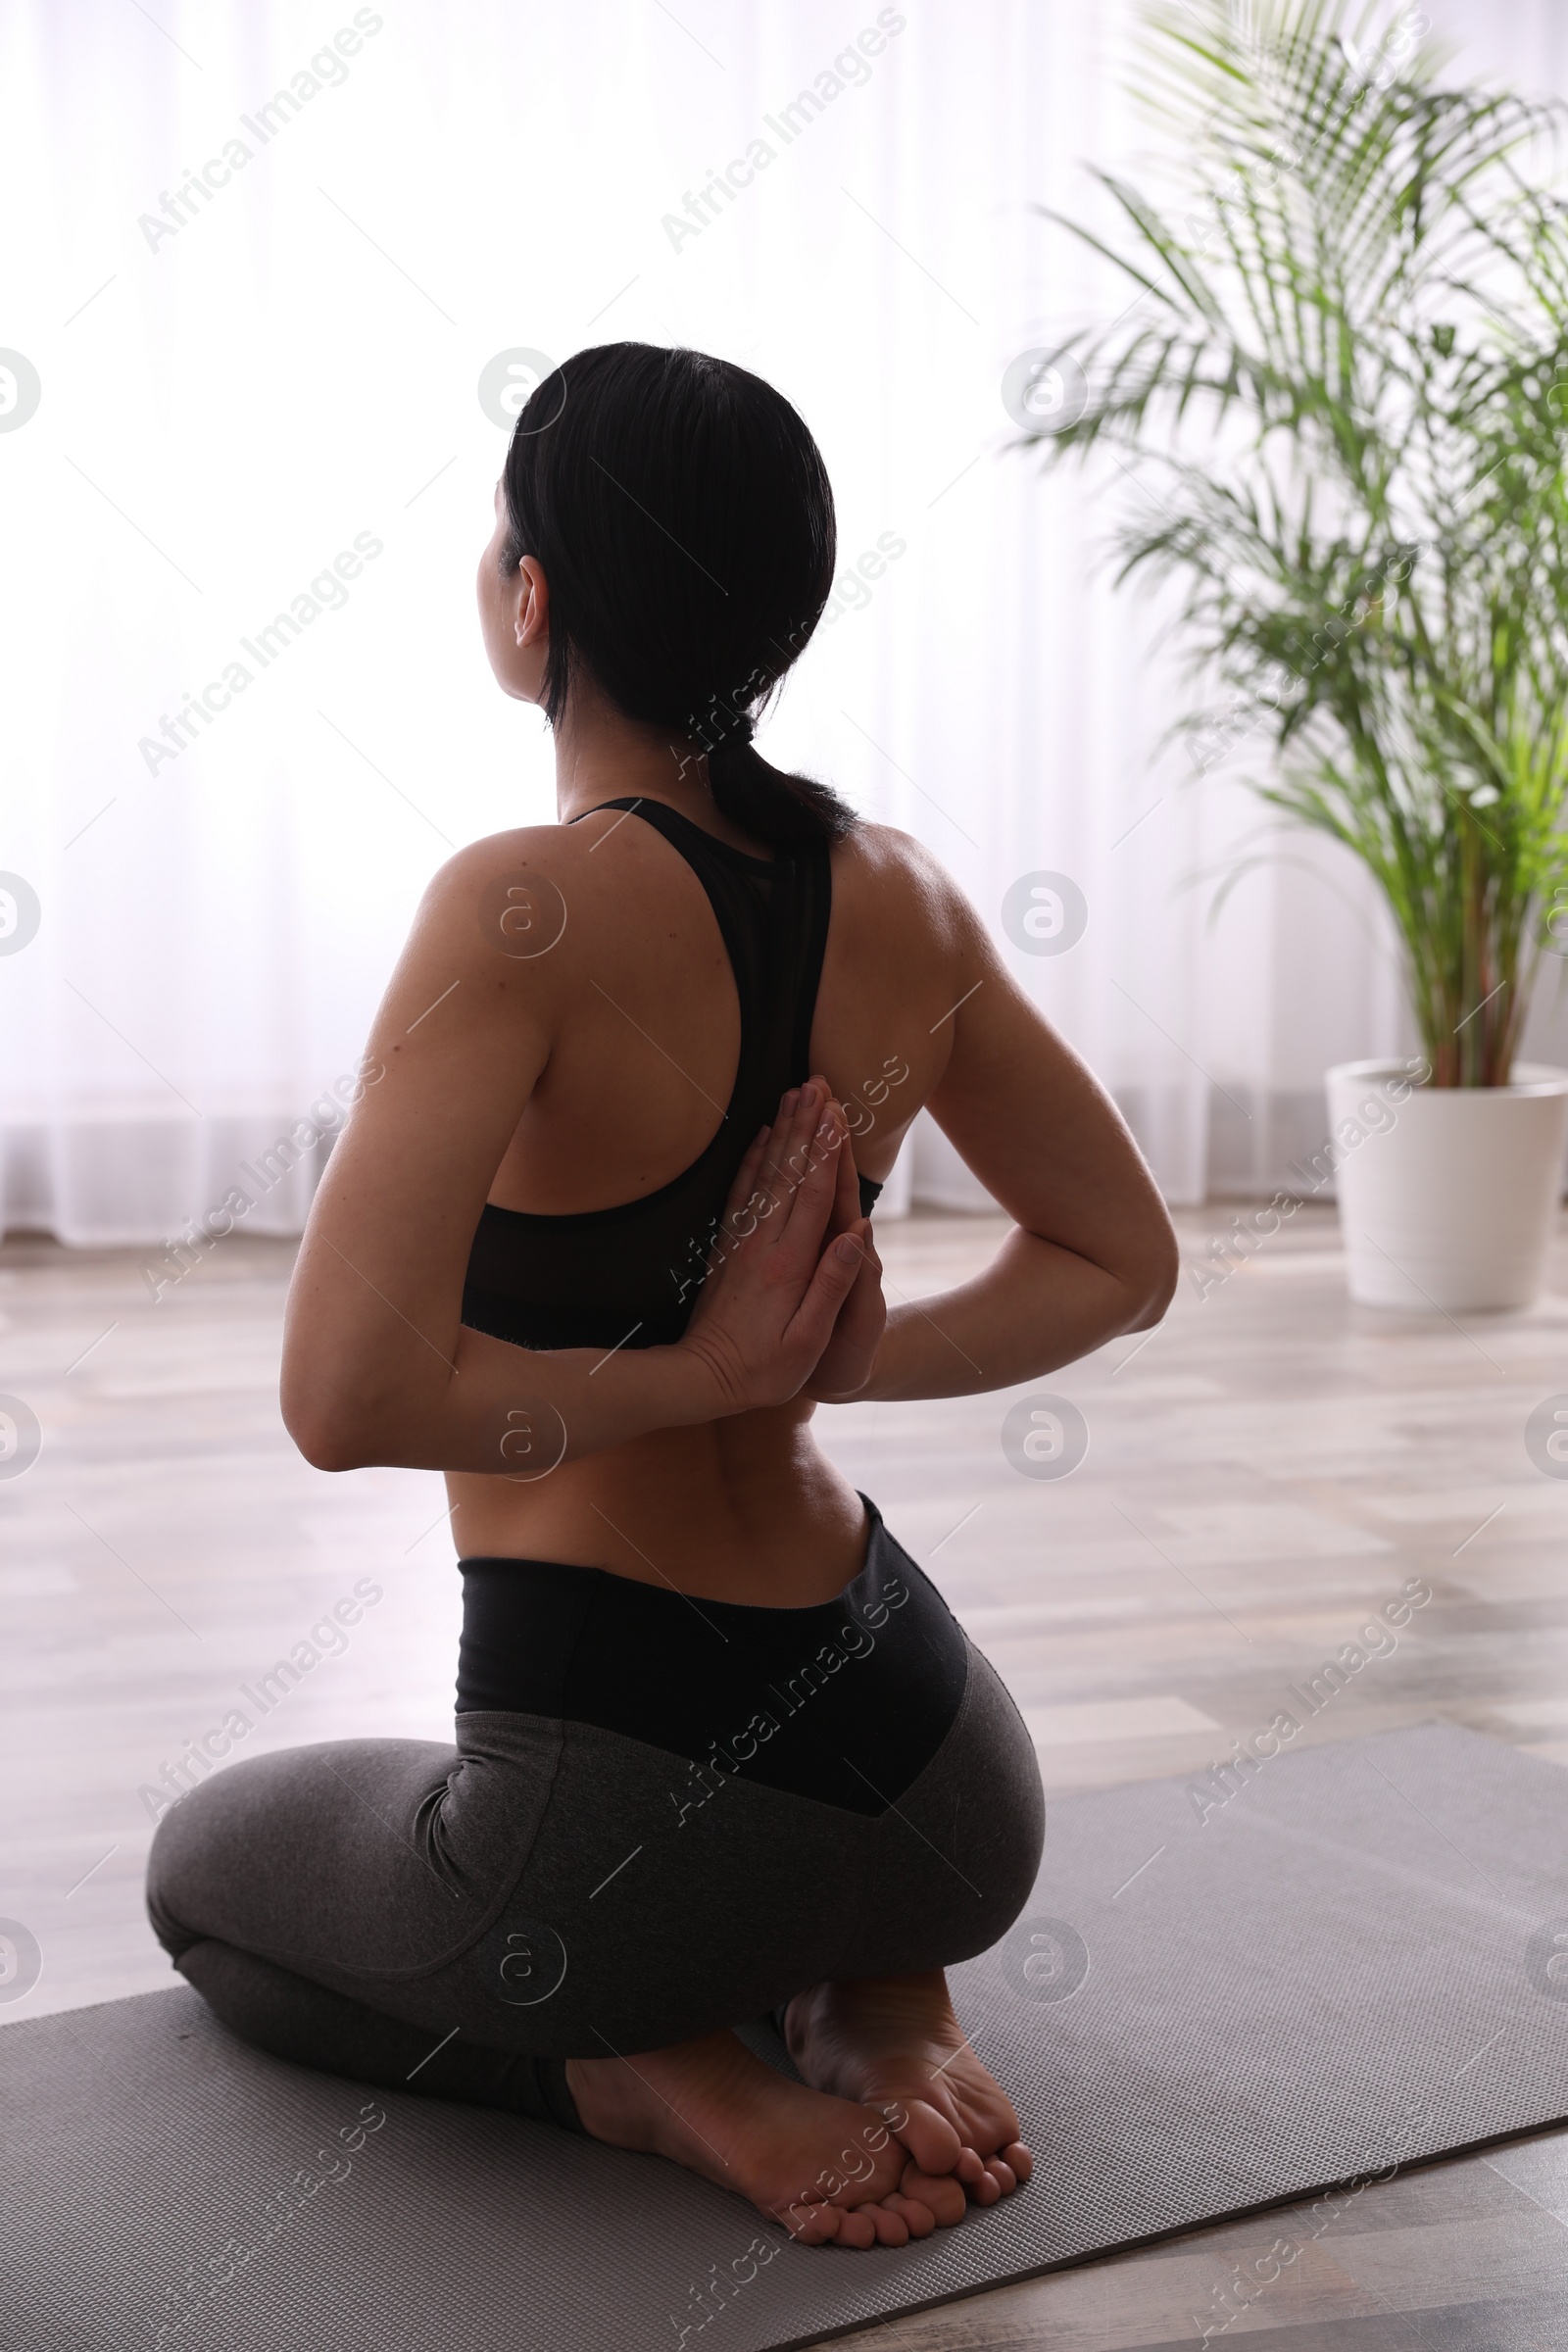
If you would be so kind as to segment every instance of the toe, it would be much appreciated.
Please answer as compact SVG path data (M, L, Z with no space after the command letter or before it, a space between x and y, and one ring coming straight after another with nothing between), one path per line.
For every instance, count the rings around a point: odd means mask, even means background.
M920 2169L933 2177L951 2173L959 2159L961 2141L952 2123L927 2101L912 2100L882 2111L889 2128Z
M1004 2195L1011 2193L1017 2185L1016 2178L1011 2168L1001 2157L993 2157L987 2160L986 2169Z
M1032 2153L1022 2141L1014 2141L1001 2151L1003 2159L1012 2170L1020 2186L1032 2176L1033 2164Z
M938 2226L951 2227L963 2219L967 2201L963 2184L951 2174L939 2177L926 2176L911 2162L906 2168L900 2183L900 2194L928 2209Z
M981 2207L988 2207L999 2201L1003 2194L1002 2187L989 2169L982 2167L978 2177L968 2185L968 2195L972 2202Z
M888 2211L899 2215L905 2221L909 2236L913 2238L922 2238L932 2234L936 2227L936 2219L929 2206L918 2199L894 2192L881 2200Z
M965 2145L960 2147L957 2159L950 2169L965 2186L973 2186L984 2175L984 2164L977 2150L972 2147Z
M835 2241L840 2245L859 2250L866 2250L877 2242L877 2232L873 2219L874 2208L867 2207L851 2210L835 2208L837 2223Z
M908 2243L911 2232L905 2218L884 2201L875 2203L859 2209L872 2223L876 2243L888 2246L901 2247Z
M838 2209L826 2204L816 2204L793 2212L787 2224L797 2243L807 2246L819 2246L836 2240L842 2217Z

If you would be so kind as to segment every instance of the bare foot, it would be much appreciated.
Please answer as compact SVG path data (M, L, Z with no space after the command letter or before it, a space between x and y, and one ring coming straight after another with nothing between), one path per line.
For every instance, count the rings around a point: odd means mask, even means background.
M630 2058L571 2059L565 2077L586 2132L612 2145L664 2156L746 2197L804 2244L836 2243L848 2247L900 2246L962 2216L965 2193L953 2177L926 2183L892 2128L902 2115L895 2104L887 2120L873 2107L792 2083L753 2055L731 2032L719 2033Z
M787 2047L804 2079L819 2091L869 2102L883 2108L896 2101L909 2118L896 2132L917 2168L956 2177L977 2204L991 2205L1032 2176L1032 2156L1020 2138L1013 2104L971 2048L954 2013L942 1972L824 1984L795 1997L785 2016ZM958 2153L944 2161L944 2131L958 2142Z

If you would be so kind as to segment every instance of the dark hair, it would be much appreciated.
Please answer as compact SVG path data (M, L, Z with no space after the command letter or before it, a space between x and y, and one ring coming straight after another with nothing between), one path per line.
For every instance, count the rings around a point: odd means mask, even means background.
M753 715L809 641L829 595L837 553L834 506L823 459L802 417L774 387L736 366L691 350L626 342L579 351L540 382L517 417L503 475L511 530L503 562L513 573L525 553L542 564L551 592L551 628L543 706L553 726L561 721L572 684L584 673L627 717L660 723L701 746L715 806L740 828L778 846L842 837L858 819L830 787L772 767L751 743Z

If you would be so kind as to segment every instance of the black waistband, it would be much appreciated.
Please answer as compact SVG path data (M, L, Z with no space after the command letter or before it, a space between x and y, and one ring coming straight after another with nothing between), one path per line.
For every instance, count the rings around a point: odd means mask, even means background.
M690 1801L698 1804L721 1777L738 1776L873 1817L895 1802L935 1753L956 1714L968 1672L966 1640L936 1589L886 1530L876 1506L863 1496L870 1522L865 1566L833 1601L806 1608L771 1608L714 1601L584 1566L500 1556L464 1559L464 1618L457 1709L522 1712L597 1726L687 1757L694 1766Z

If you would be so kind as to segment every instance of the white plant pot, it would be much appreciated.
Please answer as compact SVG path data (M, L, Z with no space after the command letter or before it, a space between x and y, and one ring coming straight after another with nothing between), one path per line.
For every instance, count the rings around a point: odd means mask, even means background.
M1540 1295L1562 1180L1568 1132L1568 1070L1541 1064L1516 1063L1514 1081L1504 1088L1410 1087L1407 1064L1365 1059L1331 1067L1325 1079L1349 1294L1360 1304L1419 1311L1492 1311L1524 1308Z

